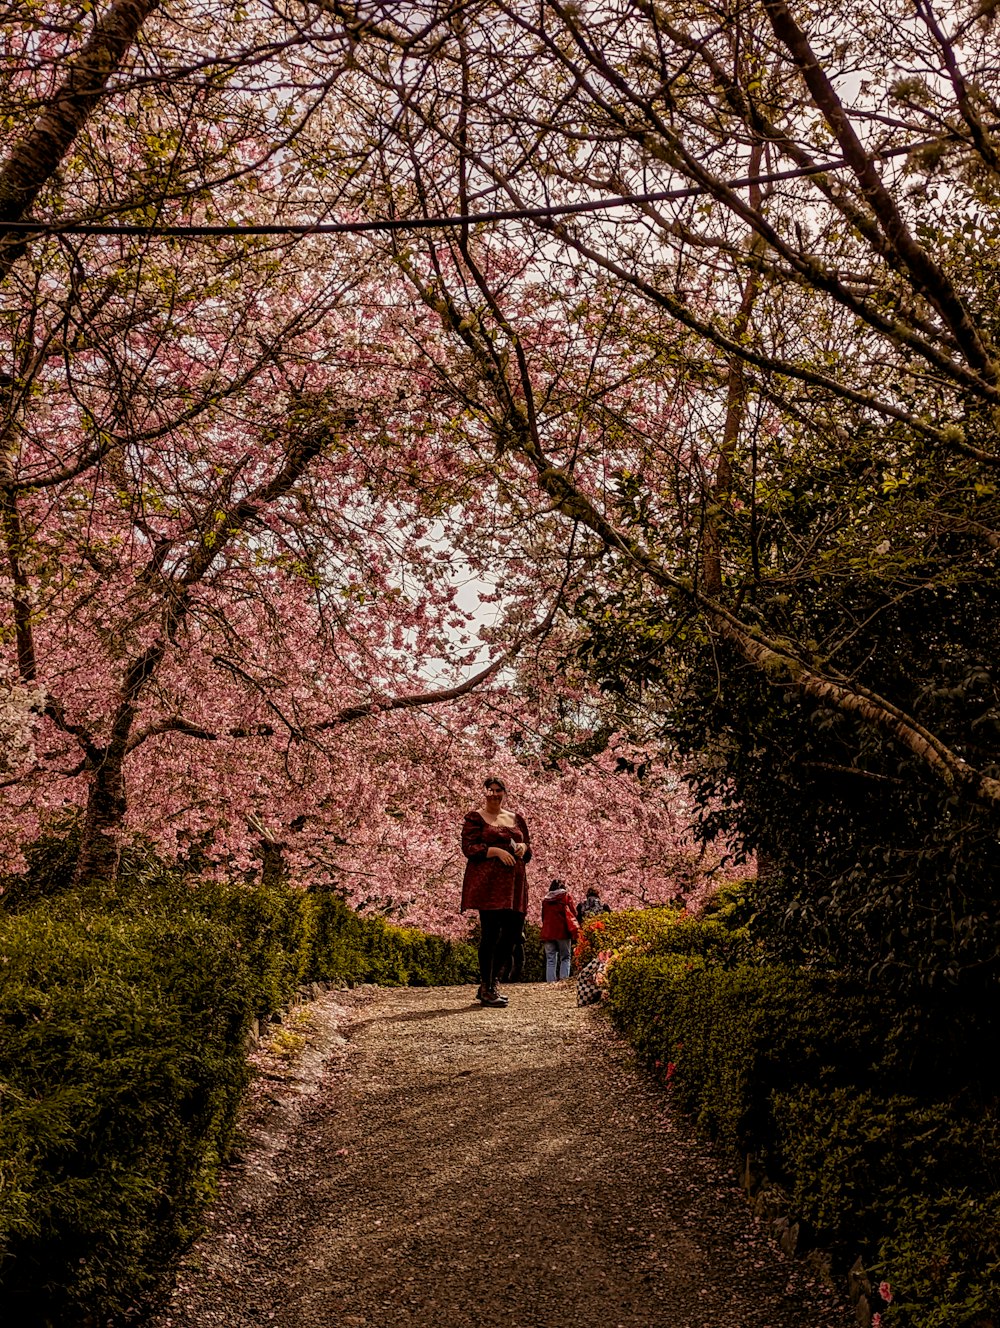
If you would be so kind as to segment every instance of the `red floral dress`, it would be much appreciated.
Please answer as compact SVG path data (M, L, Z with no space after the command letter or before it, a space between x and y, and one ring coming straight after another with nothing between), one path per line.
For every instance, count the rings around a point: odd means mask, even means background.
M511 827L492 825L477 811L471 811L465 817L462 829L461 846L467 860L463 882L461 910L511 909L523 913L527 913L528 895L525 866L531 855L527 825L519 813L515 813L515 824ZM499 858L487 858L487 849L496 847L511 851L512 845L518 841L529 845L523 859L516 859L513 867L508 867Z

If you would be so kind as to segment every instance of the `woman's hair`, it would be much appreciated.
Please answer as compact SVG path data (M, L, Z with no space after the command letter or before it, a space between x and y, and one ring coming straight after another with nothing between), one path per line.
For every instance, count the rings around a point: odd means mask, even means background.
M599 890L593 886L588 889L587 893L588 897L599 897Z
M506 786L503 780L495 776L490 776L485 779L483 784L484 788L488 788L493 785L499 786L502 791L506 792Z

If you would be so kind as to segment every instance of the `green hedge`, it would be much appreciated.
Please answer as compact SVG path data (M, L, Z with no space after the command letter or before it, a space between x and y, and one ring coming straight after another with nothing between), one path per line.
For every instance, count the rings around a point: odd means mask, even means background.
M122 1311L166 1248L190 1235L197 1210L212 1193L218 1166L229 1142L247 1074L244 1054L252 982L243 965L231 963L230 935L205 919L136 921L91 914L55 918L33 911L0 925L0 1149L3 1183L0 1201L0 1289L15 1312L15 1322L73 1320L73 1311Z
M743 964L728 969L701 954L679 955L635 954L618 957L609 969L609 1004L611 1015L647 1062L667 1075L680 1106L695 1116L699 1127L729 1149L761 1148L769 1141L770 1095L804 1083L822 1086L827 1093L844 1078L854 1083L871 1073L870 1052L874 1030L868 1001L858 993L830 991L830 983L785 969Z
M716 944L715 924L687 923L674 930L658 915L644 929L631 927L608 969L608 1007L614 1021L700 1129L729 1150L753 1153L768 1175L785 1186L806 1235L847 1263L860 1253L878 1282L891 1286L892 1302L874 1301L887 1328L991 1328L1000 1316L1000 1132L996 1101L984 1099L975 1085L932 1073L926 1061L941 1050L921 1040L921 1030L934 1026L914 1011L912 1019L893 999L825 977L762 962L731 961L733 953ZM692 942L687 953L672 952L684 935Z
M230 1145L248 1074L245 1054L250 1020L274 1011L306 981L436 984L474 981L477 961L472 948L358 915L333 893L304 893L281 887L193 881L139 855L115 889L72 891L50 870L44 885L21 879L0 898L0 1303L18 1325L77 1325L85 1319L117 1320L149 1290L172 1252L191 1237L205 1203L214 1195L221 1163Z
M666 907L647 910L635 909L603 914L585 923L575 948L576 967L581 967L602 952L638 951L650 955L702 955L728 966L746 959L755 952L745 927L735 924L733 915L728 908L723 912L720 905L720 913L703 919L681 910Z

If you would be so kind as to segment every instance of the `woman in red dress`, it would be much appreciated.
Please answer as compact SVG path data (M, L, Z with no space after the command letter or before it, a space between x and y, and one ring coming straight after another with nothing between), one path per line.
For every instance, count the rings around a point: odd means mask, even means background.
M513 947L521 933L527 909L527 886L525 866L531 857L528 829L523 817L502 807L506 788L502 780L491 776L484 781L485 795L483 808L466 813L462 830L462 850L467 860L463 883L461 910L475 909L479 911L481 935L479 950L480 984L477 997L483 1005L505 1007L508 999L500 993L496 978L500 969L511 960Z

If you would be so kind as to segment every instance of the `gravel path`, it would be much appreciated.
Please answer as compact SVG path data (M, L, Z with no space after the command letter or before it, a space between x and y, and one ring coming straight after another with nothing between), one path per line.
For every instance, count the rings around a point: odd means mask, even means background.
M482 1008L471 1002L472 987L331 992L309 1009L305 1049L297 1052L294 1025L263 1058L244 1151L202 1236L183 1261L176 1284L148 1328L240 1328L261 1323L290 1328L567 1328L849 1328L854 1318L805 1263L785 1257L767 1236L725 1166L692 1141L685 1123L672 1119L664 1092L631 1066L629 1053L598 1010L576 1008L573 990L561 984L515 986L508 1010Z

